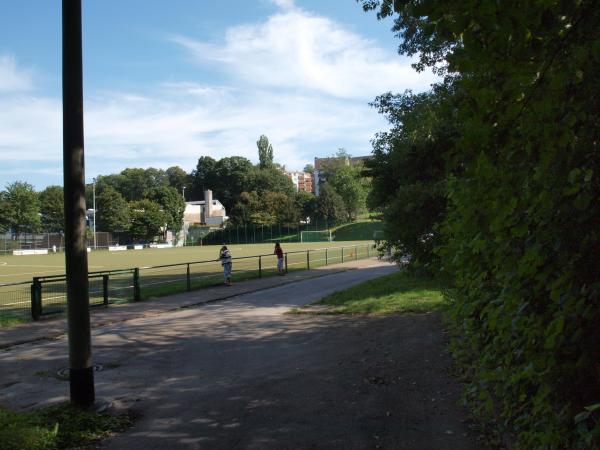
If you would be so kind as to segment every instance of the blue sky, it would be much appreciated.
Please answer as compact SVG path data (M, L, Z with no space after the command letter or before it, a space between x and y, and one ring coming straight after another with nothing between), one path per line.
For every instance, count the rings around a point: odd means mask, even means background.
M239 154L257 162L256 140L265 133L273 145L276 162L297 171L316 157L329 156L341 147L356 156L370 153L370 141L375 133L387 128L387 123L368 103L385 91L426 90L435 79L431 73L416 73L410 66L410 61L396 53L398 42L391 31L392 21L378 22L374 14L364 12L355 0L231 0L225 3L202 0L84 0L83 5L86 178L118 172L127 167L162 168L178 165L190 172L202 154L218 158ZM61 21L59 1L27 0L0 4L0 189L16 180L27 181L39 189L62 182L61 73Z

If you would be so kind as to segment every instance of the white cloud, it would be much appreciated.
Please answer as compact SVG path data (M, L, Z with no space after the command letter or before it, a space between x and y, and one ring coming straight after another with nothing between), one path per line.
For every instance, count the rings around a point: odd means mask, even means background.
M10 55L0 55L0 94L5 93L11 93L30 90L32 86L31 77L29 72L18 67L15 58Z
M384 52L372 41L345 29L342 25L328 18L316 16L293 6L293 2L279 0L274 2L286 8L268 18L265 22L240 25L227 29L221 42L213 43L198 41L186 36L174 36L172 40L187 49L204 65L211 63L224 70L237 81L251 85L273 88L313 90L322 94L347 98L370 98L385 91L401 91L408 89L420 91L428 88L435 78L431 73L416 73L410 65L410 61L390 52Z
M408 62L382 50L373 42L347 30L332 20L307 13L294 5L293 1L271 0L280 9L262 23L239 25L227 29L221 42L208 43L181 36L174 39L205 65L209 63L224 69L229 77L221 77L217 83L201 82L204 68L194 77L157 84L146 90L119 92L99 92L87 88L85 103L86 171L88 179L99 174L115 173L127 167L168 167L176 164L191 172L201 154L216 158L238 155L257 161L256 139L266 133L274 148L276 161L292 169L300 169L316 156L330 155L340 146L355 155L368 154L373 133L388 127L385 120L367 105L374 97L384 91L425 90L434 79L430 75L414 73ZM17 179L26 180L39 187L62 183L62 132L60 99L38 96L26 91L34 89L27 70L21 69L13 57L0 57L0 88L8 91L0 100L0 186Z

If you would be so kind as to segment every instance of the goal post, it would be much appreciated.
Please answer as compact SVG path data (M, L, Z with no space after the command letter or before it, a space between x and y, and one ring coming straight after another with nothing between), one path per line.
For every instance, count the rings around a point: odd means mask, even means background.
M319 231L300 231L300 242L332 242L333 238L331 230L323 230Z

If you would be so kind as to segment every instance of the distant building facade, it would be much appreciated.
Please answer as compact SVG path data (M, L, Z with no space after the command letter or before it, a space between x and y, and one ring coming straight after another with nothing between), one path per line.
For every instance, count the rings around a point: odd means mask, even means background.
M319 158L315 157L314 162L313 185L313 191L317 197L320 193L320 184L325 181L324 173L325 169L328 164L355 165L363 164L367 160L371 158L371 156L350 157L344 156L342 157L335 157Z
M286 176L288 176L292 180L297 191L302 190L310 193L314 193L314 187L312 174L307 172L284 172Z

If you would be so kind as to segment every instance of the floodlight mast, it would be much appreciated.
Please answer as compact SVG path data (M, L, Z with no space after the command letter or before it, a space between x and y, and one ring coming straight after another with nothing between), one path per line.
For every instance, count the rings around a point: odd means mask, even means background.
M82 53L82 31L81 0L62 0L62 16L63 132L63 153L66 275L67 283L68 323L70 378L70 397L72 405L89 406L95 402L94 381L92 361L89 307L89 294L86 232L85 174L84 165L83 98Z

